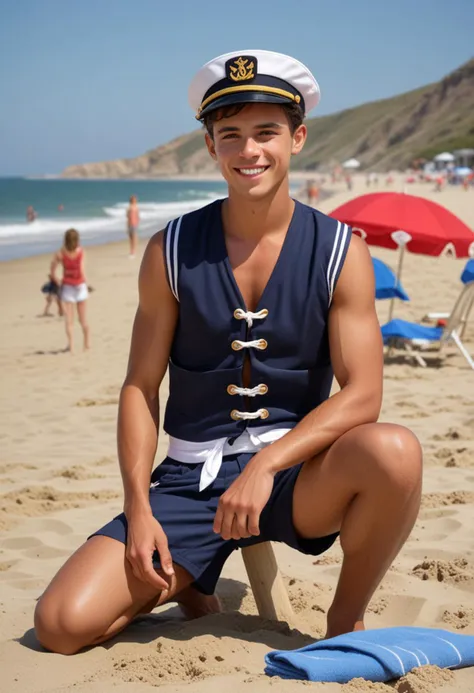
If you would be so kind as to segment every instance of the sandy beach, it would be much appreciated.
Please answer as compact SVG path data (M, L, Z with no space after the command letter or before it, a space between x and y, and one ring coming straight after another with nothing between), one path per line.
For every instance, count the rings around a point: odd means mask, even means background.
M340 567L341 553L338 544L319 559L301 555L282 545L274 546L295 614L295 628L259 618L239 551L227 563L217 588L226 612L185 623L175 605L166 606L139 620L110 642L70 658L45 652L36 642L32 629L33 605L58 568L89 534L121 510L122 489L115 448L115 427L119 391L125 372L132 322L136 306L139 259L129 261L126 241L87 249L88 281L95 289L89 301L92 350L72 356L64 352L65 338L62 319L37 317L44 307L40 288L48 271L49 257L39 256L0 264L0 366L3 380L0 395L0 691L28 693L151 693L158 686L163 693L219 693L223 690L283 693L311 685L313 691L428 693L474 690L474 668L450 672L431 667L413 672L391 686L356 680L343 686L271 679L263 673L265 653L272 649L294 649L321 637ZM382 419L411 427L423 444L425 461L422 509L414 530L371 601L366 626L373 628L402 625L446 628L461 633L474 633L474 373L452 345L441 355L428 351L425 370L398 354L386 360ZM402 282L412 302L396 304L396 317L418 320L429 311L449 311L461 288L459 278L466 259L432 258L406 253ZM408 192L429 197L448 207L474 229L474 191L456 187L437 194L429 183L410 185ZM328 212L349 198L367 192L363 175L356 177L350 194L342 181L329 188L333 194L319 206ZM372 247L371 253L396 268L397 253ZM469 351L474 355L474 315L464 338ZM167 439L161 432L156 463L165 457ZM388 302L377 302L380 322L387 320ZM167 380L161 391L162 411L167 397ZM391 188L401 190L400 179Z

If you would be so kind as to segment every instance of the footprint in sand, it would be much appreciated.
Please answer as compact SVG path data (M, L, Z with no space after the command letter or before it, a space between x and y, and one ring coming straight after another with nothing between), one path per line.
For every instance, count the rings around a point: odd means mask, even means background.
M94 462L94 466L103 466L111 464L116 464L117 461L115 456L105 456Z
M444 518L452 517L458 515L458 511L454 509L441 508L433 507L427 507L421 509L418 516L418 520L424 520Z
M421 507L422 509L429 508L437 508L441 506L456 505L462 505L472 503L474 503L474 491L453 491L448 493L430 493L422 495Z
M426 412L421 410L417 410L406 414L402 414L400 418L405 419L419 419L428 418L432 416L431 412Z
M423 541L431 541L442 542L463 526L461 522L452 518L435 518L437 519L432 519L428 525L417 523L416 526L416 530L423 532Z
M78 465L74 465L57 471L53 476L74 480L84 480L96 478L105 478L103 474L98 474L92 471L90 471L85 467Z
M46 560L69 555L70 551L65 550L56 548L52 546L43 545L43 546L27 550L23 552L23 556L29 558L35 559Z
M0 573L5 573L11 569L18 561L16 560L12 560L14 561L8 561L0 562Z
M93 407L98 406L117 405L119 401L118 397L110 397L112 398L83 399L76 402L76 407Z
M457 429L453 428L449 428L447 432L443 434L434 434L431 438L436 441L449 440L457 440L461 438L461 434Z
M309 583L295 578L285 577L284 580L287 587L289 599L295 614L311 611L325 614L326 610L321 603L326 601L323 596L329 594L329 590L324 585L320 585L316 583ZM317 628L317 624L313 627Z
M43 590L46 586L48 581L46 579L37 577L20 577L22 578L13 579L9 580L7 584L11 587L17 589L26 591L31 589L38 590Z
M441 617L441 620L452 628L459 630L470 626L474 619L474 609L469 607L467 608L462 605L454 609L450 608L444 610Z
M2 541L0 545L3 548L19 550L30 549L39 547L43 545L41 541L33 537L11 537L13 538L8 538Z
M408 400L406 399L402 399L404 400L399 400L395 402L395 406L396 406L400 408L404 408L409 407L415 409L420 409L419 405L415 402L406 401Z
M19 469L28 470L36 470L39 468L36 466L31 464L13 463L5 464L0 465L0 475L2 475L14 471L18 471Z
M61 535L67 535L72 533L73 531L72 527L65 522L51 518L43 518L35 523L36 530L40 533L44 531L48 532L52 532Z
M439 582L452 583L461 583L474 581L474 569L465 558L460 557L448 561L444 560L432 560L425 558L425 560L414 566L411 572L422 580L435 580Z
M38 486L36 487L29 487L3 494L0 498L0 512L6 515L39 516L60 510L82 507L92 502L113 500L120 497L119 493L111 490L84 492L63 492L48 486Z
M432 464L437 465L441 465L450 468L455 467L466 468L474 466L474 451L464 446L462 447L450 448L444 447L439 449L432 453L430 453L426 456L426 460Z
M384 619L394 626L401 625L411 625L416 622L422 610L426 603L426 599L418 597L395 594L383 594L376 598L369 604L368 611L376 615L384 614Z

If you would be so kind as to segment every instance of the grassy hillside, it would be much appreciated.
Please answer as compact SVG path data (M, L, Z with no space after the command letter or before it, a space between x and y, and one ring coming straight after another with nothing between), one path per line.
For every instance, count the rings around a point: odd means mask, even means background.
M421 157L429 158L441 151L467 147L474 148L474 58L439 82L392 98L370 103L327 116L308 119L308 140L303 151L294 161L294 168L300 170L320 170L351 157L357 157L363 165L381 171L408 166L415 159ZM194 174L215 171L215 166L204 146L203 132L199 130L178 138L135 158L67 167L62 175L66 177L153 177L180 174Z

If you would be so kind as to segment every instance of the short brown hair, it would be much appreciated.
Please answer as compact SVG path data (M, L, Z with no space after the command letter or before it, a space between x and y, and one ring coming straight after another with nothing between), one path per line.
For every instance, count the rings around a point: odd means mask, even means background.
M249 103L232 105L218 109L212 111L203 117L203 124L211 138L213 138L213 127L215 123L225 118L233 117L242 111ZM296 130L304 122L304 115L300 106L295 103L281 104L281 107L285 112L288 122L292 136Z
M64 239L64 246L69 252L73 252L78 247L80 243L80 239L79 234L77 230L72 228L65 232Z

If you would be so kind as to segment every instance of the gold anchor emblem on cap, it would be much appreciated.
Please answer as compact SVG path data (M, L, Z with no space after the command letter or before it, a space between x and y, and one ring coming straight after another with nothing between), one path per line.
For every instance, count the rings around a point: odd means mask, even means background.
M249 60L243 57L239 57L232 62L235 64L229 64L229 76L232 80L237 82L249 80L254 78L254 61L249 62Z

